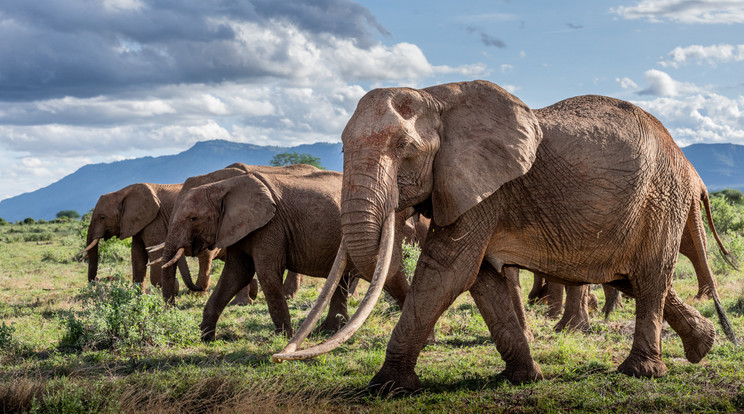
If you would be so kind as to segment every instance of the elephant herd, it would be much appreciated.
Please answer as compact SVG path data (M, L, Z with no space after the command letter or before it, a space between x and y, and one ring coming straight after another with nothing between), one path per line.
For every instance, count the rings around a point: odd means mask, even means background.
M343 132L344 174L302 165L271 167L238 164L173 185L138 184L101 196L94 210L87 236L88 280L96 279L99 239L132 237L133 281L143 283L149 260L151 283L161 285L164 299L172 303L178 290L176 267L189 290L207 290L212 259L225 260L223 272L205 306L200 327L203 340L214 339L217 320L231 299L246 304L256 295L255 273L263 291L276 332L293 337L285 349L273 356L274 362L310 358L332 350L350 337L364 322L384 289L403 309L389 341L384 364L369 384L374 388L416 390L422 386L415 372L416 362L440 315L464 292L469 290L505 363L504 377L518 383L542 379L541 370L531 355L517 270L530 269L536 277L530 300L548 295L552 314L559 312L564 283L567 291L566 314L555 328L587 326L588 284L603 284L610 299L619 291L636 299L636 324L631 352L617 370L632 376L659 377L667 371L661 356L661 324L664 319L681 337L687 359L698 363L712 347L715 331L712 323L678 297L671 283L679 252L691 259L698 277L699 296L712 297L725 335L734 342L736 338L722 307L706 256L707 240L703 225L702 206L721 250L727 254L713 227L707 191L702 180L658 119L630 103L602 96L579 96L535 111L497 85L482 80L441 85L424 89L382 88L365 94ZM321 294L301 327L294 333L286 300L299 274L327 278ZM405 238L421 242L422 251L410 286L402 270L401 242ZM364 299L351 319L346 310L351 281L358 276L371 282ZM322 344L300 351L301 344L328 305L329 310L319 329L336 333ZM194 284L183 256L199 257L199 276Z

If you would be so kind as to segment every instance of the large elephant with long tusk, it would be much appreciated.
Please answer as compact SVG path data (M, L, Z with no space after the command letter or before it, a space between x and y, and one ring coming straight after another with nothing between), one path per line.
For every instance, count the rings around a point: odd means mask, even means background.
M160 257L160 252L148 252L146 248L163 242L166 236L171 213L182 186L181 184L162 184L136 183L128 186L120 190L102 195L99 199L93 211L88 229L83 258L88 257L88 281L96 280L99 261L99 241L109 239L115 236L121 239L132 237L131 254L133 281L144 286L148 260L155 261ZM150 266L150 280L153 285L161 285L161 266ZM184 259L177 263L182 274L188 274L188 268Z
M541 370L532 358L527 339L514 308L504 270L516 267L550 275L565 284L606 283L636 296L636 326L631 353L617 370L630 376L661 377L667 370L661 358L661 326L664 318L681 337L687 359L696 363L711 349L715 332L713 324L679 298L670 284L684 227L689 224L693 231L696 254L705 260L701 201L708 200L704 184L661 123L650 114L627 102L600 96L574 97L535 111L499 86L483 81L443 84L425 89L391 88L373 90L363 97L343 133L344 171L341 220L344 237L338 261L348 256L362 274L379 276L371 285L384 283L385 270L375 266L379 258L388 256L394 212L411 206L433 218L402 313L389 341L384 365L371 381L372 386L415 390L422 387L415 370L417 359L438 318L460 294L469 290L487 325L506 366L503 375L514 383L542 379ZM299 343L293 340L274 360L301 359L328 351L360 326L363 317L349 329L344 328L318 348L293 352ZM735 338L711 281L715 306L727 337ZM368 290L373 296L380 288Z

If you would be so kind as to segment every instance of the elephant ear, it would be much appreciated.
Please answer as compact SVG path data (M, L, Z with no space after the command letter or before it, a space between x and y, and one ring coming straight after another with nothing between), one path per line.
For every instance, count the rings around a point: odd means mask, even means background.
M148 184L135 184L130 186L123 196L122 203L120 221L120 233L119 238L124 239L132 236L138 233L148 224L154 220L159 211L161 203L154 190Z
M439 150L433 162L433 182L432 197L433 219L437 225L444 226L451 224L467 211L491 195L505 183L525 174L531 167L535 159L537 150L542 138L542 133L536 117L523 102L497 85L484 81L475 81L435 86L424 90L443 103L442 116L442 136Z
M236 243L252 232L264 226L275 216L276 205L269 189L254 173L221 181L218 185L222 186L225 191L221 201L220 216L220 222L217 234L216 247L225 248Z

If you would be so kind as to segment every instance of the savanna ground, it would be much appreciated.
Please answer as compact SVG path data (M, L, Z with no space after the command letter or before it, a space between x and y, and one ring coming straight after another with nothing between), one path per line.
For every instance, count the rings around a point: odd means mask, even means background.
M637 379L616 373L616 367L627 356L632 341L634 302L630 299L606 321L595 312L590 333L554 333L545 304L527 305L528 322L536 339L531 343L532 354L541 367L546 380L524 385L511 385L497 374L505 367L469 294L463 294L441 318L436 329L437 342L424 348L416 369L426 389L416 394L379 396L365 391L365 386L383 362L386 345L400 311L390 298L383 299L365 325L349 342L326 356L304 362L271 363L270 356L285 346L286 338L275 335L262 293L251 307L227 307L218 324L216 342L201 344L197 328L207 296L188 294L182 289L175 308L164 310L159 292L149 287L150 294L142 295L131 289L129 253L126 241L109 241L101 249L100 283L88 286L85 265L74 258L83 247L85 223L73 221L53 223L4 224L0 228L0 411L66 413L91 412L390 412L618 412L744 412L744 347L727 342L715 320L718 337L710 353L698 365L685 361L680 338L665 325L663 332L663 358L670 371L661 379ZM724 305L740 340L744 340L744 272L733 270L720 259L712 242L709 254ZM714 198L717 226L744 269L744 207ZM673 284L682 297L709 318L715 318L712 300L694 301L697 284L690 262L681 257ZM289 301L293 322L298 327L322 286L322 279L306 278L296 298ZM525 296L532 283L531 273L520 273ZM604 304L602 289L594 286L593 291ZM223 264L216 262L213 285ZM360 298L351 300L351 311L355 310ZM189 262L195 275L196 262ZM323 338L311 337L310 344Z

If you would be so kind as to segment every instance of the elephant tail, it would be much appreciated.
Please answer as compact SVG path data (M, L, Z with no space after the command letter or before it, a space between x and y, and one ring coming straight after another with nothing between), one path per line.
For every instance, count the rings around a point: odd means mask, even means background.
M736 344L737 340L732 326L720 301L712 273L708 269L707 275L710 280L710 287L715 307L722 329L727 337L732 343ZM705 232L702 225L699 209L699 203L693 207L693 211L696 217L692 218L693 240L699 253L704 258L706 254L704 244L701 242L705 236ZM724 256L726 257L730 254L724 247L714 227L707 190L701 181L701 199L705 208L709 226ZM734 266L729 260L725 260L731 265Z
M704 186L701 193L701 200L704 206L709 227L721 251L723 259L733 268L738 271L738 267L734 263L730 254L724 246L717 232L713 221L709 198L707 190Z

